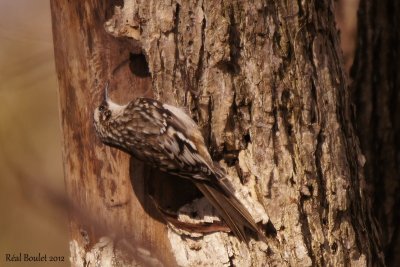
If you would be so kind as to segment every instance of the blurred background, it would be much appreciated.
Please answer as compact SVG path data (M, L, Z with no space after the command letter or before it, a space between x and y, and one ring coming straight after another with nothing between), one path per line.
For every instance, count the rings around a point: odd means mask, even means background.
M69 266L68 235L68 216L56 200L64 197L64 187L61 152L61 133L58 110L58 88L53 56L50 9L49 0L0 0L0 168L0 266ZM359 0L341 0L336 3L337 24L341 29L345 63L348 70L353 60L356 34L356 12ZM37 263L21 262L13 263L5 261L5 253L15 254L28 253L32 255L43 254L55 256L64 256L65 261L59 264L38 262Z
M0 156L0 266L69 266L68 235L68 218L66 212L50 201L45 191L50 190L52 194L62 196L64 192L61 152L61 134L58 110L58 86L54 63L49 0L0 0ZM64 263L58 264L51 263L5 262L5 253L17 254L26 252L32 255L43 254L55 256L64 256Z

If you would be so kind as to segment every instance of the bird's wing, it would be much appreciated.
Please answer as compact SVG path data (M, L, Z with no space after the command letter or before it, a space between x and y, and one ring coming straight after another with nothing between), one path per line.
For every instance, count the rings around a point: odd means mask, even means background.
M165 114L166 122L167 126L163 135L163 144L165 151L169 154L172 159L178 163L180 167L178 175L188 178L203 180L208 179L207 177L212 174L212 167L213 163L207 149L204 144L204 140L200 131L197 125L184 111L179 108L165 104L163 104L162 107Z
M137 117L132 119L130 123L132 127L136 132L129 135L136 137L136 147L143 147L143 154L151 150L151 154L145 156L158 155L153 161L164 158L158 162L152 162L159 165L161 169L173 173L182 177L203 180L212 173L212 160L207 150L204 146L204 140L195 122L182 110L176 107L165 104L153 99L143 98L139 98L132 104L130 117ZM141 139L149 140L153 138L152 147L144 147L146 145Z

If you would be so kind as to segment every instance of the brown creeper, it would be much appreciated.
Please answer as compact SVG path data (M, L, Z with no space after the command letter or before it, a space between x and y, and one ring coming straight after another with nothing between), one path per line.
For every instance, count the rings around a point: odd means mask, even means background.
M231 185L226 177L225 172L215 165L205 145L204 140L195 122L182 109L152 99L144 98L139 98L125 105L119 105L109 100L107 96L107 85L104 102L94 111L94 123L97 133L103 142L119 147L141 160L163 171L191 180L216 209L225 222L239 239L243 241L248 241L245 229L249 230L264 239L264 235L259 229L251 215L235 196Z

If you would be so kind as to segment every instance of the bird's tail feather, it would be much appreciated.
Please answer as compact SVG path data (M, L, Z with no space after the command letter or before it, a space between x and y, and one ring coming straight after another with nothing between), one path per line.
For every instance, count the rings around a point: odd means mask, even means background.
M197 187L218 211L220 215L233 232L241 241L248 242L248 237L245 230L246 228L257 235L261 239L265 241L265 236L259 228L250 214L239 200L232 193L225 190L219 190L215 188L210 185L203 183L196 183Z

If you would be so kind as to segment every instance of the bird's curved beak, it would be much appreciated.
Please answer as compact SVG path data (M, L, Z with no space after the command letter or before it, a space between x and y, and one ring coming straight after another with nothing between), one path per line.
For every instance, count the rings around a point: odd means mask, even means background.
M106 83L105 88L103 101L106 103L109 101L108 92L110 82L109 79Z

